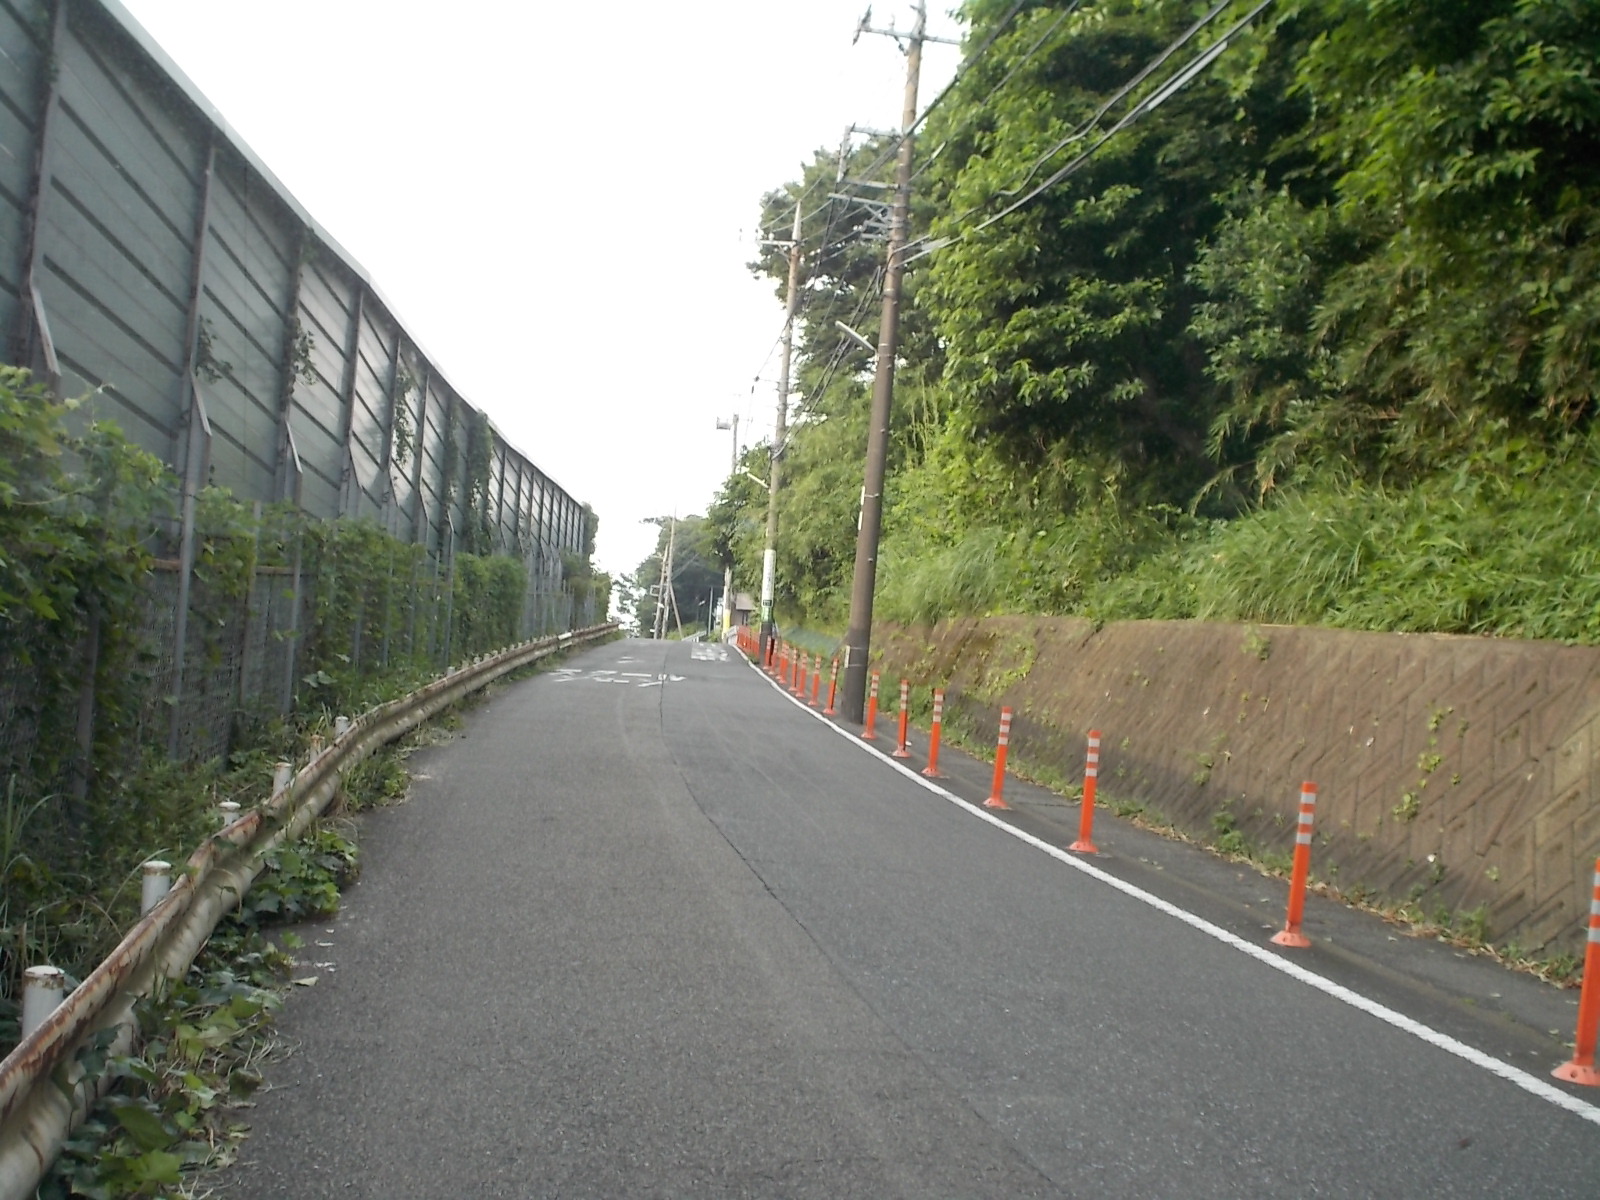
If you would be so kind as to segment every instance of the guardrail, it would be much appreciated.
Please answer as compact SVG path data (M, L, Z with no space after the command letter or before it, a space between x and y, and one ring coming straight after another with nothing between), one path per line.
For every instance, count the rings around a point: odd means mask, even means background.
M264 856L281 843L297 837L337 794L341 772L494 679L575 645L597 641L617 629L612 623L517 645L453 670L420 690L361 715L278 786L266 802L234 820L195 851L178 881L131 929L109 956L0 1063L0 1200L27 1200L60 1150L71 1128L102 1092L105 1077L88 1077L77 1062L78 1051L104 1030L117 1029L112 1052L125 1054L131 1046L133 1005L163 979L181 977L224 913L236 904L262 870Z

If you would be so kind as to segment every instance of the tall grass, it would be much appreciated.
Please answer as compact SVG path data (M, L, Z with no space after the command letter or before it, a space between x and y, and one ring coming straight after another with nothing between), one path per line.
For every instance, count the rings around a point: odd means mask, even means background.
M1316 480L1253 513L1228 521L1204 522L1149 511L1132 517L1098 511L1073 514L1042 530L972 529L945 547L918 546L909 539L887 543L880 614L889 619L922 623L949 616L1023 612L1074 614L1101 620L1176 618L1322 625L1365 630L1426 631L1600 642L1600 450L1591 438L1551 450L1515 440L1477 451L1453 468L1401 486Z

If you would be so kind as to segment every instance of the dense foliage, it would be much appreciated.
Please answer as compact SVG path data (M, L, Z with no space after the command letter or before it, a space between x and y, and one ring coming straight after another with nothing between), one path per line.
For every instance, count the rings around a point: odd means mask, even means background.
M537 633L556 632L594 603L602 615L610 582L579 555L562 564L571 597L529 596L529 566L518 557L460 552L446 565L368 522L314 520L290 507L244 505L219 488L199 495L178 759L167 757L173 712L170 670L177 555L174 543L176 482L162 465L106 425L77 430L76 403L56 399L16 368L0 368L0 1044L15 1018L15 986L25 965L50 960L76 974L88 968L126 926L137 902L138 863L151 856L185 857L211 827L216 801L263 799L277 758L295 755L303 736L426 682L446 666Z
M660 604L667 604L666 627L669 635L706 629L715 606L721 601L724 579L722 557L714 541L714 531L704 516L692 515L681 518L659 518L660 529L655 550L642 562L631 577L624 577L622 591L623 614L643 636L649 636L655 625ZM664 600L655 590L660 586L663 563L671 542L671 590Z
M1600 370L1600 10L1589 0L1294 0L1215 4L1184 0L969 0L967 62L921 131L877 612L904 620L1008 610L1295 621L1600 640L1600 593L1588 585L1596 383ZM807 219L798 409L785 458L779 602L809 623L842 622L853 547L871 356L838 333L838 319L873 338L881 257L867 207L835 199L833 154L820 152L802 177L764 198L765 223L780 228L798 200ZM750 483L733 477L711 513L747 587L760 570L749 532ZM887 176L883 145L855 150L844 174ZM752 266L782 286L782 259L771 253Z

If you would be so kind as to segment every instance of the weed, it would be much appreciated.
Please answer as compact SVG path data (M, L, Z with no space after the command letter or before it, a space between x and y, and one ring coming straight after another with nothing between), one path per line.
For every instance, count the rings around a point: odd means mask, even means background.
M1244 636L1243 647L1244 652L1262 661L1266 661L1271 655L1271 639L1264 636L1258 627L1252 625L1247 628Z
M1229 802L1225 802L1223 807L1212 814L1211 825L1215 836L1212 843L1215 849L1224 854L1248 857L1251 853L1251 845L1242 832L1237 829L1236 817L1229 807Z
M1485 902L1468 911L1457 913L1453 925L1456 932L1470 944L1478 947L1489 943L1488 916L1488 906Z

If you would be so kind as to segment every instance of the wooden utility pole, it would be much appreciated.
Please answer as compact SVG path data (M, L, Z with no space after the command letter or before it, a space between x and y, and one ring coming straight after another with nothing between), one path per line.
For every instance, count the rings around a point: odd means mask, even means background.
M656 589L657 602L653 620L652 639L664 639L668 627L667 620L669 611L676 614L676 603L672 580L674 564L676 522L675 517L669 518L669 536L667 546L662 558L658 585ZM681 635L681 619L678 629Z
M907 75L886 261L886 271L864 475L864 485L853 578L849 624L843 647L843 672L839 710L850 721L862 720L866 688L872 615L897 344L899 308L903 270L902 252L907 240L913 149L912 131L917 119L917 95L926 21L926 4L918 0L915 26L909 34L868 28L865 17L859 31L906 38Z

